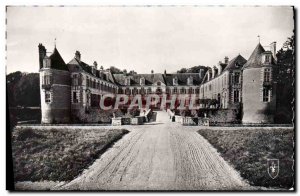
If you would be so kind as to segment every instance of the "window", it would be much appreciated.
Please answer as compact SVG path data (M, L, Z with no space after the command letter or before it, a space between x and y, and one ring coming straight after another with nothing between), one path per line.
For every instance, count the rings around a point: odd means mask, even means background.
M161 82L157 82L157 86L161 86Z
M79 75L75 74L73 76L73 82L72 82L74 86L77 86L79 82L78 81L78 76Z
M125 85L130 85L130 78L126 78L126 82Z
M271 60L270 56L271 55L265 55L265 63L270 63L270 58Z
M125 94L129 95L130 94L130 90L131 89L127 88L126 87Z
M270 102L270 89L265 87L263 89L263 102Z
M233 78L233 84L239 84L240 82L240 73L239 72L235 72Z
M50 68L51 66L51 59L48 57L46 57L43 61L43 67L46 68Z
M96 80L94 78L93 84L93 88L96 88Z
M169 94L170 92L170 90L167 86L166 91L166 93Z
M50 85L51 84L52 76L50 75L44 75L44 81L43 79L44 85Z
M73 103L78 103L77 93L75 92L73 92Z
M238 103L239 101L239 90L234 90L234 103Z
M174 79L173 77L173 85L178 85L178 80L176 76Z
M176 86L173 90L173 93L176 94L178 92Z
M138 91L136 87L132 90L132 94L135 95L139 92Z
M193 85L193 77L191 75L187 80L187 84L189 85Z
M213 90L212 89L212 87L210 83L209 85L209 91Z
M156 92L157 94L161 94L162 93L162 89L159 87L157 87Z
M149 87L147 90L147 94L151 94L152 93L152 89Z
M90 82L88 76L86 79L86 86L89 87L90 87Z
M142 87L140 90L140 94L144 95L145 93L145 89Z
M51 92L47 91L45 93L45 101L46 103L50 103L51 101Z
M271 74L270 69L265 69L264 72L264 82L270 82L270 76Z

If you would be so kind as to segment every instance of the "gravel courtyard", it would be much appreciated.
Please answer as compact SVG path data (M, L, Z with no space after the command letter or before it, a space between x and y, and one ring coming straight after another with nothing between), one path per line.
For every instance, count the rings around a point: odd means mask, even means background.
M221 158L215 149L200 135L196 132L200 127L184 127L179 124L170 122L169 117L166 112L159 111L157 117L157 122L148 125L136 126L122 126L132 132L126 135L96 161L78 177L69 183L55 188L65 190L245 190L252 189L248 183L241 179L238 173Z

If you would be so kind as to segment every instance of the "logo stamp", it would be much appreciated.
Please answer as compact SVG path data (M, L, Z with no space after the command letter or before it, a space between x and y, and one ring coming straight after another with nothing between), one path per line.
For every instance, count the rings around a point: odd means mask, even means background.
M278 176L279 172L279 159L268 159L267 163L268 169L268 173L271 178L274 179Z

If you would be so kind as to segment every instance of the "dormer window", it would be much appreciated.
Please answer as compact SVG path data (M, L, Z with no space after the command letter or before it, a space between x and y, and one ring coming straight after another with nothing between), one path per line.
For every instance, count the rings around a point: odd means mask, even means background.
M270 63L270 58L271 60L270 55L266 55L265 58L265 63Z
M266 53L268 54L264 54L263 57L262 62L268 64L272 63L271 62L271 58L272 56L271 55L273 54L270 53Z
M238 62L236 62L235 65L235 67L239 68L238 67L240 66Z
M126 78L125 85L128 85L129 87L130 83L130 78Z
M187 83L189 85L193 85L193 77L191 75L189 78L188 76Z
M49 57L45 57L43 61L43 67L46 68L50 68L51 66L51 59Z
M176 77L174 78L173 79L173 85L178 85L178 78Z
M140 79L140 85L145 85L145 78L143 77L141 78Z

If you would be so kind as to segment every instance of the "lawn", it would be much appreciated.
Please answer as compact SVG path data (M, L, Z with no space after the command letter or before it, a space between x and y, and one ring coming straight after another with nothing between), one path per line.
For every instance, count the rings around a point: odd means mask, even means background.
M214 146L225 160L238 170L243 178L248 180L251 185L258 186L280 188L288 189L294 186L294 177L295 173L293 169L294 139L294 128L241 128L237 129L235 128L205 129L197 131ZM270 178L267 169L267 159L279 159L279 175L274 179Z
M56 181L68 181L73 179L77 176L90 165L111 145L129 131L122 129L103 129L95 127L88 129L53 128L45 130L40 129L26 128L22 127L13 131L12 142L12 147L14 167L14 175L15 181L41 181L45 180Z

